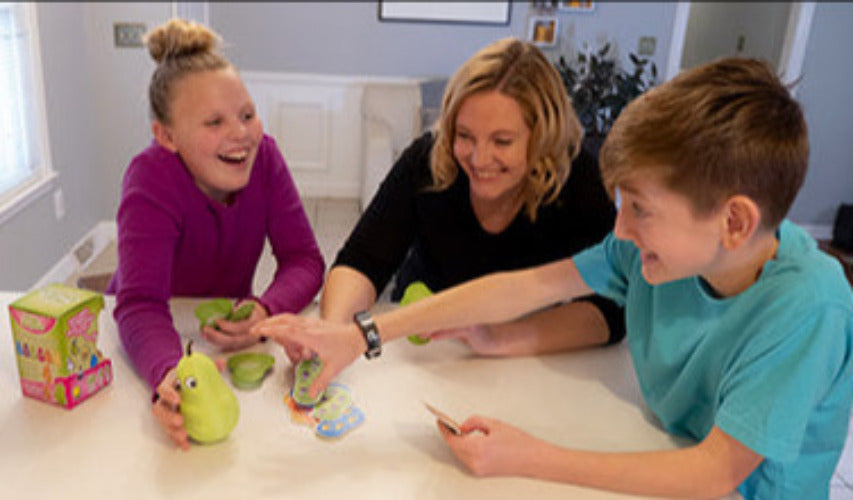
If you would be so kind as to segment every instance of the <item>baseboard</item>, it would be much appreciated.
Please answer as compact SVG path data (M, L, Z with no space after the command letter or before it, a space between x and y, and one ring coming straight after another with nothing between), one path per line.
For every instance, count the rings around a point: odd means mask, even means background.
M109 243L117 238L117 226L115 221L99 221L84 237L80 239L60 261L36 282L33 288L39 288L48 284L57 282L64 283L73 275L90 265L95 258L102 253Z

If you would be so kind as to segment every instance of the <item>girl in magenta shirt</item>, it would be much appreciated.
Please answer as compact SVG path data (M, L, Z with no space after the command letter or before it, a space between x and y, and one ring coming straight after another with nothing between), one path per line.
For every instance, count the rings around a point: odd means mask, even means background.
M273 139L265 135L253 103L235 68L217 51L218 36L201 25L175 19L153 30L147 38L148 49L158 64L149 87L154 142L131 161L124 178L118 216L118 269L107 291L116 293L115 318L124 348L137 371L156 392L153 412L172 439L185 450L189 445L178 408L181 399L174 387L174 369L182 353L181 339L173 326L168 301L171 296L229 297L256 305L249 319L239 322L218 321L218 328L204 327L203 338L225 350L240 349L256 341L246 333L252 325L274 313L301 311L317 293L322 281L324 263L292 179ZM252 279L266 238L270 241L278 265L273 282L259 298L251 295Z

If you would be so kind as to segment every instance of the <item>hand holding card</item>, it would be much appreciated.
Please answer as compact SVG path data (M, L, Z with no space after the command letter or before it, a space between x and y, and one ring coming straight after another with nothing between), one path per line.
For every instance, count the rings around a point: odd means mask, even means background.
M461 435L462 433L459 424L450 417L444 413L430 405L424 402L426 409L432 413L442 425L455 435Z

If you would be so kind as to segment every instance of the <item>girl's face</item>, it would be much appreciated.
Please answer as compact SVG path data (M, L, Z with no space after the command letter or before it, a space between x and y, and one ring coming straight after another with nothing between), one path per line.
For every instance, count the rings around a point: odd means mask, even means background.
M262 124L257 116L253 102L236 71L230 67L219 70L205 71L188 75L175 83L170 109L171 123L167 125L159 122L153 124L155 139L164 147L179 154L200 189L213 199L222 202L227 202L230 196L247 185L263 132Z
M527 152L531 131L524 120L521 107L514 99L497 91L487 91L473 94L464 100L456 117L453 145L454 157L469 178L472 201L514 201L521 190L528 171Z

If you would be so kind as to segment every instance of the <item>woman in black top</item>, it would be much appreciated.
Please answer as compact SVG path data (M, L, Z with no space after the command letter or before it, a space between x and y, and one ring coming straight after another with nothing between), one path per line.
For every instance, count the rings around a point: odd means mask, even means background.
M449 81L442 103L441 116L434 130L415 140L394 165L338 255L327 278L321 300L321 315L328 320L350 321L354 312L370 308L396 272L391 298L398 301L407 285L420 280L435 292L492 272L525 268L563 258L601 240L612 229L616 212L602 185L596 159L580 149L582 130L555 69L533 45L512 38L493 43L470 58ZM623 310L611 301L595 295L501 325L481 325L440 335L464 339L477 353L494 355L531 354L616 342L624 336Z

